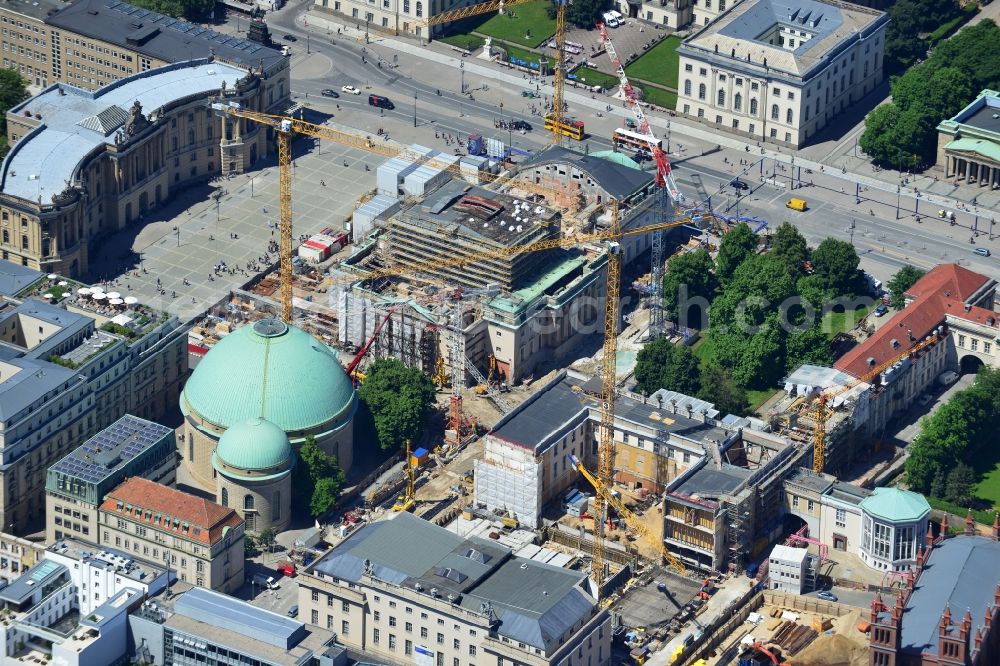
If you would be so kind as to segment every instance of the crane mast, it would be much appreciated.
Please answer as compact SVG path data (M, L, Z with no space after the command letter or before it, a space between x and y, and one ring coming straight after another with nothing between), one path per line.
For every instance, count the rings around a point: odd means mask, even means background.
M279 268L281 317L286 324L292 324L293 308L292 247L293 243L292 230L292 179L291 148L292 122L282 121L277 133L279 172L279 248L280 264ZM238 117L235 122L242 122Z
M621 263L621 234L617 200L611 200L611 224L608 249L605 325L602 364L602 398L598 456L598 478L606 487L613 483L615 457L614 425L616 390L616 359L619 318ZM592 559L592 572L599 593L605 578L604 537L606 498L599 494L595 498L595 524Z
M556 16L556 31L555 35L556 49L554 68L552 111L557 121L562 121L564 117L564 79L565 57L566 9L569 0L556 0L557 7ZM561 143L561 134L556 123L553 124L552 145Z

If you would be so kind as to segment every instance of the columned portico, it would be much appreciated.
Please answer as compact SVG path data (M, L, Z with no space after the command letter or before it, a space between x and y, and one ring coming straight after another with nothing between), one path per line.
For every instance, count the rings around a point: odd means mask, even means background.
M969 156L954 154L946 154L946 177L951 178L956 182L963 182L993 189L1000 188L1000 164L980 157L976 158Z

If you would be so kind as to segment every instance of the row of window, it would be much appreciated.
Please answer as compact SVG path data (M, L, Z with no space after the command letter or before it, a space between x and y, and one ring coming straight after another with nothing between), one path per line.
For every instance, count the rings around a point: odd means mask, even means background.
M980 340L970 336L968 350L975 352L979 351L979 346ZM982 352L986 354L990 354L992 349L992 343L988 341L982 341ZM960 335L957 336L957 346L960 348L966 348L966 335Z

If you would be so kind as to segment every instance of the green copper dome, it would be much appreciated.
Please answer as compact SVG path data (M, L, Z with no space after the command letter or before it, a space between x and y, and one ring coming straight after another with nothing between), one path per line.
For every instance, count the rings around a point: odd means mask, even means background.
M292 457L292 448L285 433L276 425L260 418L255 418L248 421L236 424L225 431L219 440L215 453L218 460L228 466L244 470L259 471L286 465Z
M925 498L916 492L888 487L874 488L874 492L860 503L861 509L866 513L886 521L895 523L914 522L919 521L929 514L931 507Z
M182 411L187 414L192 412L219 428L229 428L256 418L263 418L289 434L325 426L331 430L340 427L353 417L357 402L353 386L333 352L306 332L275 319L266 319L239 328L223 338L202 359L185 385L180 401Z

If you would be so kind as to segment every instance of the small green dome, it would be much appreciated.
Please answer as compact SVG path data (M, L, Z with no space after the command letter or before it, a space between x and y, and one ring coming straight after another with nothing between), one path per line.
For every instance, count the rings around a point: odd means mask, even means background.
M232 426L223 433L216 447L215 455L219 461L230 467L252 471L265 470L288 464L292 455L292 449L285 432L276 425L260 418L255 418Z
M334 352L306 332L275 319L266 319L240 327L220 340L199 363L185 385L180 402L184 414L192 412L213 425L225 429L258 417L268 420L286 433L306 431L323 426L338 428L353 417L357 402L353 386Z

